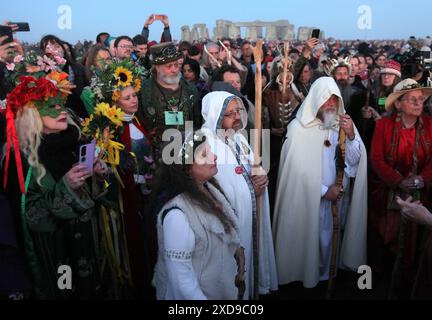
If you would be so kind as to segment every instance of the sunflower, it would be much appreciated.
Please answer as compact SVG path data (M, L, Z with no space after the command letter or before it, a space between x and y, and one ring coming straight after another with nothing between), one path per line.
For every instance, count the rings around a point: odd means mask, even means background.
M141 89L141 80L139 79L135 79L135 81L134 88L135 92L139 92Z
M90 117L85 119L82 123L83 128L84 127L88 126L91 121L92 121L94 116L92 115L94 114L90 115Z
M120 108L117 108L113 106L114 107L109 108L106 113L105 116L109 118L117 127L120 126L122 126L122 124L124 113Z
M115 90L114 92L113 90L112 99L115 103L116 102L120 100L120 91Z
M95 115L100 116L104 115L109 108L110 108L109 104L105 103L98 103L94 111L94 113Z
M117 127L122 125L122 121L124 113L121 109L114 107L110 107L109 104L105 103L101 103L97 105L95 109L94 114L100 116L104 116L110 120L113 124L117 126Z
M127 87L131 85L133 79L132 72L129 70L121 66L115 70L115 74L114 75L116 80L118 80L118 86Z

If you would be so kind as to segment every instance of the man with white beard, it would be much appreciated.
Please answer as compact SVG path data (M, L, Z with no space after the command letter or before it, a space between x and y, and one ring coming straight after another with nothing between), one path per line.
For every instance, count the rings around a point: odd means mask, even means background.
M329 273L331 260L333 227L332 203L337 203L341 234L338 246L338 267L356 272L358 267L366 263L367 182L367 157L365 148L357 130L349 116L345 114L343 101L338 87L333 78L323 76L312 85L310 92L299 109L295 119L288 126L286 140L283 145L279 170L273 227L278 275L280 285L298 281L302 282L304 287L309 288L315 287L319 281L329 280ZM335 162L336 148L339 142L339 132L340 128L346 133L346 151L343 188L336 184L336 167ZM350 178L355 178L352 191L350 189Z
M181 76L179 59L182 58L182 53L177 50L173 43L169 42L165 42L151 47L150 52L150 61L152 65L152 77L144 82L142 86L140 105L137 115L138 119L146 130L149 132L152 138L152 144L156 152L156 157L160 157L160 147L164 130L169 129L177 129L181 131L185 130L186 121L193 121L195 128L199 129L202 125L201 110L199 95L195 87L180 77Z

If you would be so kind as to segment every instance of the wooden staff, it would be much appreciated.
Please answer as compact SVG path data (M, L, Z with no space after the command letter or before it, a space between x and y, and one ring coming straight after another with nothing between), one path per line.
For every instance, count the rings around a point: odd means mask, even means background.
M330 299L332 294L334 279L336 277L337 269L337 257L339 240L339 236L340 228L338 206L337 208L338 201L336 200L332 202L333 231L332 239L332 243L331 262L330 266L328 286L326 294L326 299ZM346 143L346 136L345 132L341 127L339 134L339 143L336 149L336 167L337 171L336 184L339 188L343 188L343 182L345 167Z
M286 92L287 86L287 80L288 68L289 56L288 58L289 50L289 42L285 42L284 45L284 59L283 78L283 97L284 97ZM284 104L285 106L285 102L284 100Z
M258 172L261 166L260 162L262 119L262 62L263 52L262 48L263 44L263 40L259 39L255 47L252 48L255 61L255 136L253 149L254 153L254 160L253 171ZM261 206L261 197L257 197L256 202L256 207L257 213L253 233L255 233L254 242L254 299L257 300L259 299L259 237L260 226Z
M232 66L232 54L231 50L230 50L224 45L222 41L219 40L219 42L223 49L226 51L227 55L227 61L228 65Z

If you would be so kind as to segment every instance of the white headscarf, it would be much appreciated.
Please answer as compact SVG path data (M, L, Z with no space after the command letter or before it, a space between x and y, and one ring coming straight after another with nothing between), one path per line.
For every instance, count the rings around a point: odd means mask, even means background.
M221 129L221 127L225 113L229 103L233 100L235 100L239 103L239 107L245 110L241 112L241 118L243 126L243 130L247 125L247 113L242 100L238 97L230 93L222 91L216 91L208 94L203 98L202 105L202 115L204 119L204 124L202 128L207 129L215 133L217 129Z

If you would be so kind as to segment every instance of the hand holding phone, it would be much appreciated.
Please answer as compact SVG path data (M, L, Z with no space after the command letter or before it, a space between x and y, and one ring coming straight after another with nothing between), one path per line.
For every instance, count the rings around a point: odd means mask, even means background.
M311 38L321 39L320 38L320 29L313 29Z
M4 42L0 44L0 45L5 44L12 42L13 42L13 32L12 27L8 26L0 25L0 37L7 36L6 40L2 41Z
M30 28L29 23L21 22L10 22L9 25L10 26L12 27L14 32L29 32L30 30Z
M95 153L96 141L94 140L89 144L83 145L80 147L79 154L79 164L81 164L85 166L88 171L92 174L93 174L93 169L95 157Z
M157 20L161 21L164 25L166 28L169 24L168 17L167 15L159 14L157 15L155 15L155 20Z

